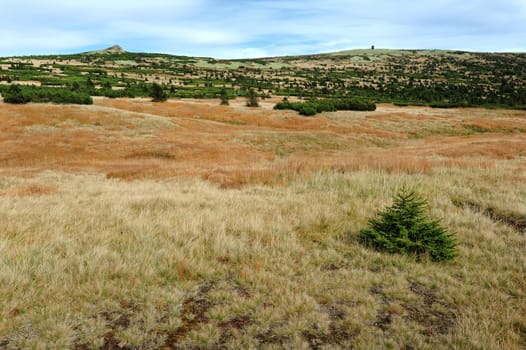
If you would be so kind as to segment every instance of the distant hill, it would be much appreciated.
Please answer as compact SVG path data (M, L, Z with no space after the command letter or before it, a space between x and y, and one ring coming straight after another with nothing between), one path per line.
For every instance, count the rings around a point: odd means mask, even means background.
M31 84L55 88L60 87L94 96L123 97L148 96L153 82L162 85L170 97L217 98L226 91L229 97L244 96L252 89L256 90L261 98L273 96L308 98L357 97L378 102L388 102L403 105L426 105L438 107L462 107L473 106L526 108L526 53L483 53L447 50L422 50L364 49L296 56L269 57L249 59L220 59L172 55L168 54L128 52L117 44L106 49L71 55L58 55L0 58L0 92L10 84L26 85Z
M110 47L103 50L97 50L86 52L83 54L95 55L100 54L104 55L105 54L120 54L127 53L129 52L125 50L120 46L118 45L114 45Z

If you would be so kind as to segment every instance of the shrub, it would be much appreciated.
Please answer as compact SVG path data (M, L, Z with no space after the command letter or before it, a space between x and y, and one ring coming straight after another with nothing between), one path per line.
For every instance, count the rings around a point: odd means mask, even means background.
M24 104L30 102L31 100L29 96L23 92L22 88L18 85L14 84L10 86L8 90L4 92L4 103L20 104Z
M33 86L25 86L11 85L8 89L3 92L4 96L4 102L8 103L21 104L30 102L43 103L72 104L92 104L93 102L91 96L85 93L77 92L64 88L37 87Z
M441 227L439 221L428 219L425 214L426 202L412 190L403 189L395 196L393 205L380 212L376 217L369 220L369 226L360 231L360 240L366 245L378 250L415 256L419 259L428 254L433 261L442 261L452 259L457 255L455 250L456 242L452 234L448 234L445 229Z
M285 110L289 109L290 110L294 110L293 104L290 102L289 102L288 98L284 97L282 101L276 104L274 108L276 110Z
M154 83L151 91L152 102L163 102L167 100L168 99L168 95L165 92L162 86L156 83Z
M312 116L318 113L318 111L316 107L312 105L307 104L303 104L299 109L299 113L302 115L307 116Z
M258 97L257 94L253 88L250 88L248 92L247 97L246 106L251 107L259 107Z
M229 105L229 100L228 95L226 89L222 88L220 94L221 105Z
M376 110L376 104L371 101L354 98L333 98L329 99L312 99L305 102L289 102L288 100L284 100L276 105L274 108L278 110L289 109L299 112L301 115L310 116L323 112L329 112L341 110L368 111L372 111Z

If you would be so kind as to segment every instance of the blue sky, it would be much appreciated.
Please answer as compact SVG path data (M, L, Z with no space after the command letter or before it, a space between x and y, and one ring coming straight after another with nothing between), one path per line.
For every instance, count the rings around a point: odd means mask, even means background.
M256 57L316 53L368 47L418 49L448 49L478 51L503 51L526 52L526 0L475 1L471 0L410 0L246 0L128 0L124 1L96 0L75 1L71 0L0 0L0 56L54 53L76 53L118 44L128 51L141 52L154 52L223 58Z

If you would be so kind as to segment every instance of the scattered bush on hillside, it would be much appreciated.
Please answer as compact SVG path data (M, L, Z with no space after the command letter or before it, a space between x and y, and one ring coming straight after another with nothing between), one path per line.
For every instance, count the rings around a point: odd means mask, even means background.
M312 116L318 113L342 110L365 111L372 111L376 110L376 104L372 101L353 98L334 98L332 99L312 99L305 102L290 102L286 99L276 105L274 108L278 110L286 110L284 109L294 110L305 116Z
M152 102L163 102L167 100L168 96L161 85L154 83L152 86L151 94L152 100Z
M250 88L248 92L247 97L246 106L251 107L259 107L259 103L257 94L253 88Z
M229 105L229 100L228 95L226 89L222 88L220 94L221 105Z
M4 91L3 90L3 94L4 102L8 103L17 104L22 104L30 102L30 99L28 95L23 93L22 89L19 85L15 85L15 84L10 86L8 90Z
M427 255L434 261L441 261L453 259L457 254L455 248L456 242L452 234L447 233L445 229L441 227L439 221L428 219L425 214L426 201L421 198L412 190L402 188L395 197L393 205L378 213L376 217L369 220L369 226L360 231L360 239L362 243L378 250L416 256L418 260Z

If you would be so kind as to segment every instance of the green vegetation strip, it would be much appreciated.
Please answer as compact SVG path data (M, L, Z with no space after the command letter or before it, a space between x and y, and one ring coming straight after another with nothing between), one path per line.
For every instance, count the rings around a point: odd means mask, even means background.
M51 103L65 104L69 103L74 104L92 104L93 101L90 95L82 92L76 92L63 88L38 87L32 86L26 86L12 85L7 89L2 92L5 103L22 104L32 102L40 103L53 102Z
M288 109L298 111L301 115L308 116L312 116L318 113L342 110L365 111L373 111L377 109L375 103L370 101L351 98L342 98L340 99L312 99L305 102L290 102L286 99L275 106L275 109L282 110Z

